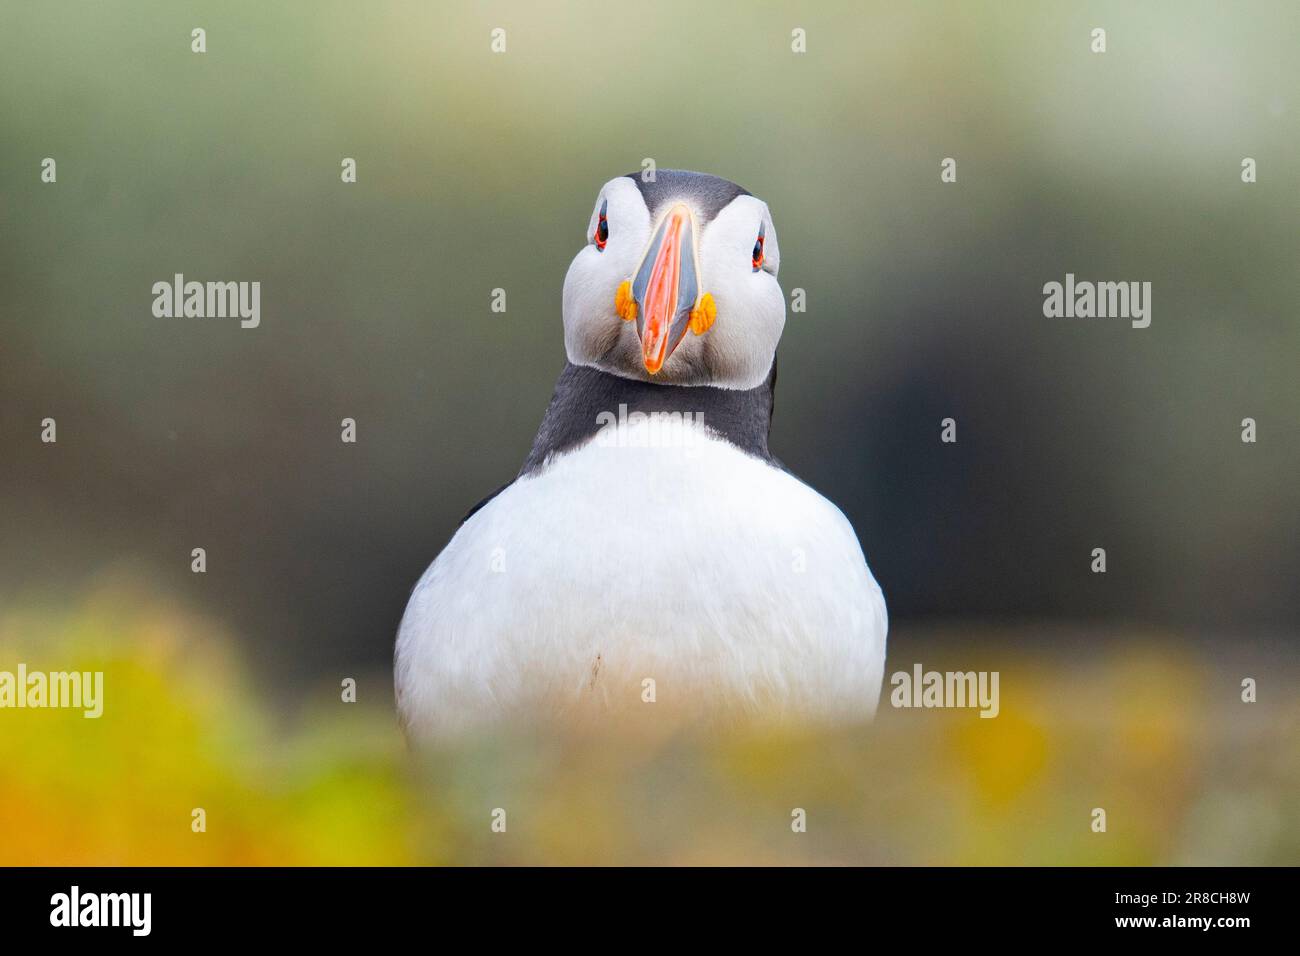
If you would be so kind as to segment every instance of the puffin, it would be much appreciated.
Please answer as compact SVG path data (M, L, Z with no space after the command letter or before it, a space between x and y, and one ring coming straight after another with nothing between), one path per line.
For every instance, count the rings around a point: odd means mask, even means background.
M705 725L752 720L819 724L869 721L875 713L881 686L888 623L885 602L850 523L837 507L797 477L769 451L778 344L786 318L777 236L767 203L726 179L690 171L658 170L652 178L633 172L601 187L562 289L565 365L518 476L474 507L414 587L397 632L394 663L396 702L407 739L417 743L541 726L546 720L610 721L629 711Z

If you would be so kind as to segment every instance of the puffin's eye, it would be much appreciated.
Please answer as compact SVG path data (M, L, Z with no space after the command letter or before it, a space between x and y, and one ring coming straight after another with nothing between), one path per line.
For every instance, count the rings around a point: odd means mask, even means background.
M764 260L764 249L765 229L761 226L759 233L752 251L752 259L753 271L757 272L762 267Z
M607 205L607 199L602 205L599 213L598 220L593 238L594 243L599 251L603 251L608 240L609 232L609 228L606 215Z

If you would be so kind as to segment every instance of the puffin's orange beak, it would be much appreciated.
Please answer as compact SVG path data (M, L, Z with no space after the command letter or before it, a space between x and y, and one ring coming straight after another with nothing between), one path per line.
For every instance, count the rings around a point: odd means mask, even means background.
M631 293L636 305L637 331L642 344L645 369L652 375L657 374L681 340L690 324L691 314L699 299L696 257L696 236L693 215L683 203L672 208L659 225L632 283Z

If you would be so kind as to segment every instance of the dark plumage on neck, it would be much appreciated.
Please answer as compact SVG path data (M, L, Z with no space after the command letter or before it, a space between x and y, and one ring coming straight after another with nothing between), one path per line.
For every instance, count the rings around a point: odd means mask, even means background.
M776 366L775 358L767 379L760 386L747 390L731 390L708 386L678 386L631 380L587 366L565 365L530 452L518 476L525 477L543 466L549 457L572 449L592 439L600 429L602 412L620 416L620 406L626 406L626 413L680 413L702 422L707 429L744 452L781 467L768 450L768 437L773 413Z

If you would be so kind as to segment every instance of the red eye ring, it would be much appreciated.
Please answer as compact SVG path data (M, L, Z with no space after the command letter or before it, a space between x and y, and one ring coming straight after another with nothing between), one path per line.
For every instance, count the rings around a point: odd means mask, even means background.
M609 235L609 227L606 214L608 201L604 200L601 204L598 215L598 221L593 236L593 241L599 252L605 250Z
M764 235L760 233L753 248L752 257L753 270L758 271L761 267L764 261Z

